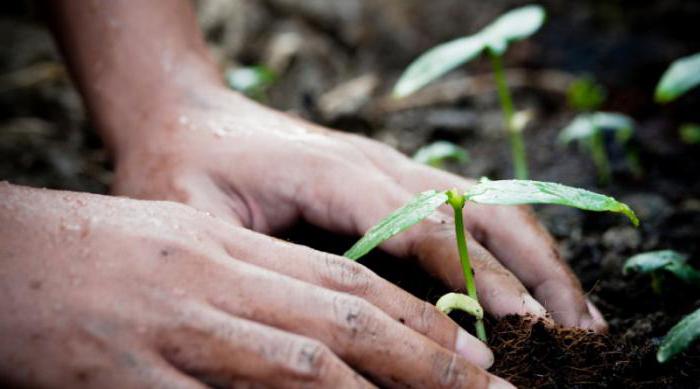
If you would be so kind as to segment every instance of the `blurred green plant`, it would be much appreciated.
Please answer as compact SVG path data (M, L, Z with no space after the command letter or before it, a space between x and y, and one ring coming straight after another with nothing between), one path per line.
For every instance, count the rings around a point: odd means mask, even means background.
M679 132L680 138L684 143L689 144L700 144L700 124L694 123L685 123L679 128Z
M475 34L438 45L423 54L408 66L394 88L393 94L397 99L413 93L451 70L476 58L483 52L487 52L491 61L506 129L509 136L514 167L514 176L519 179L528 179L528 170L525 147L521 131L513 122L515 111L503 68L502 58L510 43L524 39L535 33L545 21L545 10L540 5L529 5L507 12Z
M469 161L469 154L465 149L453 143L445 141L436 141L417 150L413 157L414 161L438 168L442 168L445 162L449 160L455 161L459 163L465 163Z
M427 218L443 204L449 204L453 212L457 248L464 277L467 295L452 293L441 297L438 301L439 308L446 313L456 308L475 316L475 329L478 338L486 343L486 334L483 322L483 311L479 303L471 262L465 236L463 213L464 206L469 201L480 204L503 205L534 204L558 204L591 211L607 211L625 214L636 227L639 222L635 214L627 205L607 196L581 189L570 187L555 183L523 180L503 180L493 181L483 178L465 193L461 193L454 189L443 191L432 190L421 193L404 205L380 221L343 255L353 260L357 260L385 241Z
M225 78L231 88L259 101L266 101L266 91L276 82L278 78L274 71L264 66L260 65L259 66L241 67L236 67L228 69L225 74Z
M700 52L692 55L675 60L662 76L655 90L655 100L659 103L667 103L674 100L699 84L700 84Z
M687 255L671 250L661 250L642 253L630 257L625 263L623 269L623 274L637 273L650 275L652 288L657 293L661 293L664 273L668 273L689 284L700 286L700 272L687 263Z
M576 116L572 122L560 131L558 139L560 143L567 144L576 141L589 153L596 167L600 184L606 184L610 182L612 176L608 154L606 148L606 133L613 133L615 141L624 147L632 136L634 128L634 121L629 117L621 113L605 112L596 112L592 113L583 113ZM635 157L627 150L628 161L633 169L638 168Z
M686 349L695 341L700 337L700 309L698 309L685 317L670 329L662 341L656 355L658 362L663 363L668 361L678 354Z
M595 81L593 77L589 76L586 76L575 79L569 86L567 90L567 102L570 107L578 111L594 111L599 109L605 101L607 94L605 87Z

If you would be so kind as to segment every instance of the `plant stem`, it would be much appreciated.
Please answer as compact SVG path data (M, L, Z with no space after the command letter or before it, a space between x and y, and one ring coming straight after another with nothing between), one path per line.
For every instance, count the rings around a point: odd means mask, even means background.
M447 192L448 196L448 203L452 206L454 213L455 228L457 245L460 260L465 280L465 284L468 296L479 302L478 298L474 277L467 246L464 230L463 216L462 211L465 204L465 200L463 196L453 189ZM475 328L477 337L486 344L487 339L483 320L477 319L475 323Z
M507 132L509 136L514 169L514 174L517 179L528 179L528 170L525 146L521 130L514 127L513 119L514 111L511 95L506 80L503 68L501 56L489 50L489 55L491 60L496 82L501 107Z
M603 131L598 131L591 137L591 155L597 170L600 184L605 185L609 183L611 176L610 164L605 146L605 137Z

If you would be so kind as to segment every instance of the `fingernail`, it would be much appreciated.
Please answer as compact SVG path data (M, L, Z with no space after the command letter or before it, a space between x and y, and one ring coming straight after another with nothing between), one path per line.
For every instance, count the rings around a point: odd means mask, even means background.
M586 302L589 313L590 313L591 321L587 328L589 328L599 332L606 332L608 328L607 323L601 313L593 303L587 298Z
M547 313L546 309L536 300L532 296L528 294L522 294L524 313L529 313L539 317L545 317Z
M513 385L499 377L493 375L489 377L489 383L488 388L491 389L517 389Z
M471 335L466 331L460 328L458 331L455 345L455 349L458 354L464 357L471 362L487 370L494 363L494 357L492 351L482 342L475 337Z

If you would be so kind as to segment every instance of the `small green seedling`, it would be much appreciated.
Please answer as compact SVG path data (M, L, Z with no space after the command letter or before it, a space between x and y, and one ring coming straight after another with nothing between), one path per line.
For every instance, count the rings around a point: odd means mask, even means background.
M578 111L585 112L597 111L605 101L607 94L605 87L598 83L590 76L584 76L573 81L569 86L567 90L567 102L570 107Z
M700 52L692 55L678 59L672 63L670 67L666 70L656 88L655 95L655 100L659 103L667 103L674 100L696 86L700 84Z
M277 76L274 71L264 66L252 66L250 67L241 67L228 69L225 75L226 80L231 88L259 101L266 99L265 91L277 81Z
M590 153L596 167L600 184L606 184L610 181L611 175L610 164L605 145L605 136L608 131L614 133L616 141L623 146L628 142L632 135L634 127L634 121L627 116L619 113L605 112L596 112L592 113L583 113L578 115L569 125L562 129L559 135L559 142L567 144L573 141L577 141ZM635 158L628 152L628 160L633 167L637 167Z
M685 317L673 327L671 329L664 338L658 350L656 355L658 362L665 363L676 355L687 348L700 337L700 309L698 309Z
M464 37L438 45L422 55L411 64L402 75L394 89L393 95L398 98L409 95L455 68L476 58L483 52L487 52L491 60L504 119L505 126L509 136L513 158L515 177L521 179L527 179L528 171L525 147L520 128L513 123L513 117L515 113L510 92L508 88L502 62L502 57L510 43L524 39L535 33L541 26L545 19L545 13L543 7L536 5L530 5L512 10L503 15L474 35Z
M461 163L465 163L469 161L469 154L465 149L453 143L445 141L438 141L422 147L413 155L413 159L417 162L438 168L442 168L446 160L452 160Z
M625 262L623 269L623 274L638 273L650 275L652 280L652 288L656 293L660 293L663 280L663 273L669 273L688 284L700 286L700 272L687 263L688 256L672 250L662 250L638 254L631 257Z
M464 277L467 296L459 297L453 295L445 296L439 300L439 308L445 312L455 309L463 310L476 317L475 328L478 338L486 343L486 335L482 316L483 310L476 310L479 302L464 230L463 211L466 202L497 205L540 204L558 204L591 211L606 211L622 213L628 217L636 227L639 222L635 214L627 205L607 196L555 183L523 180L504 180L492 181L484 178L463 194L454 189L443 191L430 190L419 194L405 205L393 212L373 227L343 255L353 260L360 258L385 241L414 225L431 215L443 204L449 204L453 211L457 248Z
M680 127L679 132L680 137L683 142L687 144L700 144L700 124L694 123L685 123Z

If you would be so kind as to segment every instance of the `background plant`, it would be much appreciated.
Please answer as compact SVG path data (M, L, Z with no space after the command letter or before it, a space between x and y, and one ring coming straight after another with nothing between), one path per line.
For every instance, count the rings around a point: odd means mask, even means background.
M473 309L469 310L464 308L478 306L478 297L466 239L463 218L463 209L466 202L470 201L475 203L497 205L538 204L558 204L591 211L605 211L622 213L628 217L636 227L639 222L635 214L627 205L607 196L581 189L555 183L523 180L505 180L493 181L483 178L465 193L461 193L454 189L446 191L437 191L433 190L420 193L415 198L380 221L343 255L355 261L363 256L386 240L423 220L444 204L449 204L453 210L456 242L465 282L466 296L460 298L443 296L440 300L440 308L447 312L452 309L462 309L476 317L475 328L477 337L485 342L486 336L482 318L475 314Z
M418 90L451 70L476 58L483 52L487 53L491 61L506 129L510 140L515 178L528 179L528 170L525 146L521 131L513 122L515 112L502 63L502 58L510 43L524 39L535 33L545 21L545 10L539 5L530 5L509 11L475 34L444 43L429 50L409 65L394 88L394 97L404 97Z
M438 168L442 168L447 160L451 160L460 163L464 163L469 161L469 154L465 149L453 143L446 141L436 141L417 150L413 157L414 161Z

